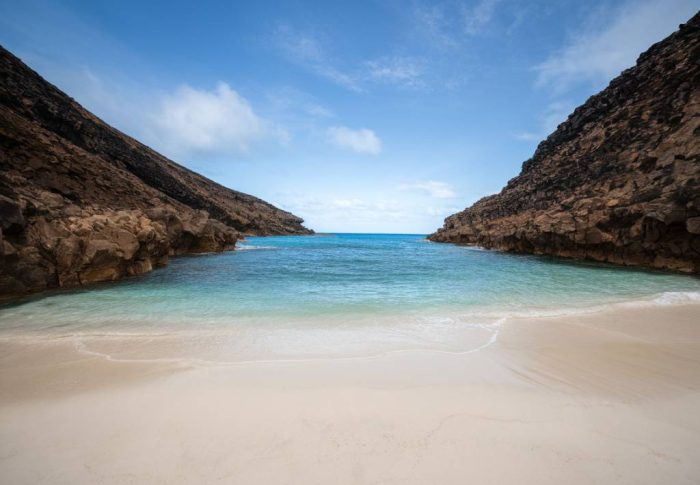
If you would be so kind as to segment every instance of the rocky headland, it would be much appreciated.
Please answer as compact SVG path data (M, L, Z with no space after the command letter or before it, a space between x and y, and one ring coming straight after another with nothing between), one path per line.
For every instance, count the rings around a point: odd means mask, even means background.
M431 241L465 244L515 252L541 254L695 273L700 273L700 13L664 40L654 45L639 57L637 64L610 82L608 87L579 107L545 140L540 143L531 159L524 162L521 173L507 183L500 193L483 198L470 207L447 218L443 227L429 237Z
M302 225L302 219L252 196L229 189L181 166L106 124L41 77L4 48L0 47L0 300L57 287L71 287L143 273L167 263L169 256L191 253L214 252L232 249L242 235L307 234L312 232Z

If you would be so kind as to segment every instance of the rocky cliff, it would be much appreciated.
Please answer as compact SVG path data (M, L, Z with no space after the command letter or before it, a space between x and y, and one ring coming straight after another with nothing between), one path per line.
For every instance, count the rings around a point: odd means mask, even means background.
M304 234L311 232L302 225L302 219L249 195L228 189L177 164L106 124L37 74L0 46L0 299L54 287L76 286L145 272L166 263L170 255L231 250L241 235Z
M524 162L521 173L506 185L499 194L483 198L467 209L446 219L443 227L429 237L432 241L468 244L508 251L551 255L696 273L700 272L700 13L676 32L641 55L635 67L626 70L605 89L578 108L545 140L539 144L532 158Z

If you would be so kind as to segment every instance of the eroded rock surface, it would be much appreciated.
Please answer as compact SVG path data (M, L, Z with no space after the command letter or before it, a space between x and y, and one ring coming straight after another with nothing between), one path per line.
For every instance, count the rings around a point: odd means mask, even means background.
M228 189L177 164L104 123L30 69L0 46L0 299L56 287L70 287L142 273L167 263L169 256L190 253L213 252L233 249L241 234L304 234L311 232L302 225L302 220L255 197Z
M551 255L696 273L700 272L700 13L676 32L641 55L636 66L625 71L604 90L579 107L547 139L540 143L532 158L524 162L521 173L509 182L499 194L485 197L463 211L447 218L443 227L428 237L434 241L476 245L508 251Z

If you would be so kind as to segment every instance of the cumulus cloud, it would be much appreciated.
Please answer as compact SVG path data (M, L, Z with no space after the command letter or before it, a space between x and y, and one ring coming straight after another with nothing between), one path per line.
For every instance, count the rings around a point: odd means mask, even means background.
M184 85L163 98L160 108L153 117L153 122L155 135L164 150L178 154L199 153L240 153L248 151L252 144L265 137L270 136L285 138L285 133L274 127L255 113L249 102L224 82L219 82L214 90L210 91L197 89Z
M327 129L328 140L333 144L339 147L349 149L361 153L376 155L380 153L382 148L381 140L378 137L372 130L364 128L358 129L353 129L343 126L335 126Z
M448 183L429 180L427 181L405 184L401 184L399 187L400 190L408 190L422 192L434 198L442 199L455 198L456 194L453 188Z
M623 70L634 65L638 55L654 43L662 39L678 28L679 23L688 19L697 11L698 5L697 0L648 0L627 3L614 11L609 21L599 27L601 15L597 15L595 22L572 35L566 45L534 68L537 73L536 85L551 87L560 92L579 81L602 82L613 78Z

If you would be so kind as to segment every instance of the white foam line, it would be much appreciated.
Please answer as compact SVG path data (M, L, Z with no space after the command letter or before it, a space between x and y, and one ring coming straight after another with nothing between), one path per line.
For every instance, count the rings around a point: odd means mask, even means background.
M87 347L79 336L74 336L74 347L77 352L103 358L111 362L147 363L151 362L166 363L177 363L203 367L218 366L242 366L262 364L303 363L330 361L343 361L376 360L396 354L415 353L432 353L452 355L466 355L481 351L495 344L498 340L501 327L506 321L505 316L494 323L492 334L487 342L477 347L461 351L455 351L435 349L403 349L380 352L372 355L335 357L331 356L311 358L285 359L257 359L234 361L216 361L194 358L168 358L146 359L131 359L117 358L112 355L92 350Z
M183 364L191 361L195 363L198 359L167 358L151 359L130 359L116 358L109 354L92 350L88 348L82 341L80 337L74 336L74 348L78 353L90 355L101 358L110 362L129 363L181 363ZM210 361L201 361L205 363Z
M564 307L548 309L536 309L521 311L494 313L484 312L479 315L485 317L492 317L496 316L514 319L541 318L558 317L581 315L595 314L622 308L650 308L672 306L691 305L700 303L700 292L688 291L690 292L667 292L659 293L649 296L614 302L596 304L584 307L577 307L571 308Z
M637 309L692 305L696 305L700 304L700 292L690 291L685 292L664 292L645 297L636 298L622 301L605 303L578 308L566 308L547 310L532 310L521 312L516 312L508 313L502 318L515 319L546 318L556 318L569 316L592 315L620 309ZM484 316L489 316L486 312Z
M48 340L58 340L73 337L76 351L115 362L150 362L187 363L206 366L215 365L243 365L273 363L297 363L336 360L364 360L381 358L391 354L427 352L457 355L469 354L486 349L498 341L501 325L509 319L546 318L553 318L577 315L586 315L600 313L621 308L642 308L694 304L700 303L700 292L664 292L650 297L598 305L585 308L577 308L560 311L547 311L547 310L520 312L502 314L490 328L494 329L492 334L488 341L479 347L462 351L456 351L433 349L404 349L388 351L365 356L325 357L294 359L259 359L235 361L214 361L199 359L173 358L149 359L122 359L89 349L81 338L97 338L104 337L111 338L148 337L152 338L173 336L177 338L178 334L164 333L134 333L130 334L112 333L96 333L80 335L54 335ZM0 340L31 340L36 341L37 336L28 335L2 335ZM488 313L481 313L481 317L488 317ZM481 328L482 324L470 324Z

